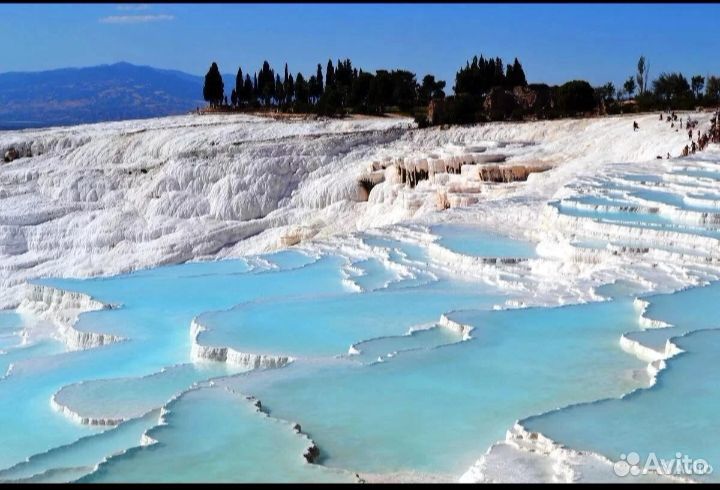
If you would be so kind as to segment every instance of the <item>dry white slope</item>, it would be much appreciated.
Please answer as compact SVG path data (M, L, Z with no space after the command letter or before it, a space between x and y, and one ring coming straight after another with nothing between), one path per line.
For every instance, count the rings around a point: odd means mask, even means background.
M166 118L0 133L0 151L14 146L24 157L0 166L0 309L16 306L21 298L21 284L34 278L52 276L83 277L114 274L144 267L210 257L225 257L270 250L279 246L279 238L290 231L320 237L410 220L425 221L468 219L491 222L497 227L532 229L545 201L578 174L591 174L601 163L643 161L668 152L677 153L688 137L682 133L670 133L651 116L638 117L641 132L632 132L630 118L622 117L530 123L501 123L461 128L416 130L409 119L388 118L347 120L283 121L247 116L182 116ZM489 192L477 208L465 214L435 212L435 191L444 185L463 184L464 176L454 175L442 182L422 182L415 190L385 182L372 190L369 203L357 202L356 180L370 161L390 157L420 158L429 154L458 155L469 145L494 145L496 141L533 142L532 146L511 145L498 149L517 161L541 160L561 166L551 172L533 175L528 185L506 186L510 190Z

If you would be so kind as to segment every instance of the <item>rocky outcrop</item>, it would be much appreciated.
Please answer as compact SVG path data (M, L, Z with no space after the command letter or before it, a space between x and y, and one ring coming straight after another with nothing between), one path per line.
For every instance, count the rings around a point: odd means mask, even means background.
M489 121L502 121L526 119L548 118L556 106L552 88L544 84L534 84L511 88L501 87L493 87L485 96L476 96L465 94L447 97L444 99L431 101L428 107L428 120L432 125L445 124L468 124Z
M491 120L497 120L518 119L526 115L545 116L555 105L550 87L543 84L536 84L529 86L516 86L512 90L494 87L484 99L483 108Z
M508 156L501 154L482 154L487 148L477 146L468 148L468 153L441 158L436 155L431 155L426 158L406 159L401 157L394 160L387 159L382 161L375 161L368 165L367 172L359 177L357 181L358 191L358 201L368 201L371 190L378 184L386 181L395 184L404 184L412 189L420 182L426 180L433 181L436 174L461 174L464 165L476 165L488 163L500 163L505 161Z
M288 247L293 246L301 242L301 238L298 234L292 233L288 233L280 237L279 242L281 247Z
M498 87L494 87L486 96L483 103L483 108L490 118L492 120L503 120L512 115L515 114L519 106L518 102L512 91Z
M506 161L507 155L498 153L494 154L485 154L486 148L479 146L470 146L465 149L467 153L458 155L441 157L436 154L431 154L424 158L406 159L401 157L394 160L387 159L373 162L366 167L368 172L360 176L357 181L358 202L371 201L370 196L372 189L380 183L401 184L412 189L426 179L437 186L435 207L440 211L451 208L472 206L479 201L478 194L483 192L483 182L498 183L524 182L531 173L543 172L551 168L550 165L535 162L531 164L513 165L488 165L493 163L501 164ZM462 175L462 179L450 179L454 175Z
M533 84L525 86L518 86L511 88L497 86L492 88L487 94L477 96L466 94L451 96L441 100L432 100L428 106L428 115L427 119L431 125L468 124L491 120L496 121L544 118L551 116L556 104L554 98L553 89L546 84Z
M429 102L428 108L428 121L432 124L436 124L445 118L445 105L444 100L440 99L434 99Z
M439 191L436 195L436 206L437 210L442 211L450 208L451 206L448 196L447 192L443 191Z
M9 163L16 159L20 157L20 155L18 151L14 148L11 148L4 152L4 161L5 163Z
M527 86L520 86L513 88L513 94L520 108L524 111L540 115L548 111L554 107L554 102L552 96L552 91L549 86L542 84L535 84Z
M371 190L378 184L385 180L385 174L384 170L378 170L371 173L362 175L358 180L358 190L357 188L358 195L357 197L358 201L363 202L368 201Z
M288 247L296 245L305 240L313 238L318 232L317 228L310 226L293 226L288 228L285 232L283 232L279 238L279 243L280 247Z
M507 160L507 156L502 154L488 154L484 155L479 155L473 158L472 163L476 164L491 163L501 163Z
M477 172L477 178L484 182L502 183L517 182L522 182L526 181L529 175L533 173L548 171L551 167L547 165L537 165L533 166L517 165L500 166L494 165L478 167Z
M317 459L319 457L320 453L318 446L313 442L307 449L304 453L303 456L308 463L314 463Z
M531 89L526 86L517 86L519 87L514 87L512 92L514 99L520 108L524 110L532 110L536 104L538 97L538 92Z

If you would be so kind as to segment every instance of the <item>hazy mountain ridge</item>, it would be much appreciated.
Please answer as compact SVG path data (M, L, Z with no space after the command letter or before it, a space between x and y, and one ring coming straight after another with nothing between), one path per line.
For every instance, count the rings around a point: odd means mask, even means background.
M185 113L204 103L202 99L203 78L174 70L166 70L124 63L83 68L66 68L37 72L11 72L0 74L0 128L29 127L85 123L161 116Z

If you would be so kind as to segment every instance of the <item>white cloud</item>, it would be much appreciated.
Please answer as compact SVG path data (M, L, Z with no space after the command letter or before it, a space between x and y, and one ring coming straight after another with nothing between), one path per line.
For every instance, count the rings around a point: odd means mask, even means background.
M153 15L121 15L104 17L99 19L99 23L120 24L143 23L163 21L170 21L175 19L174 15L164 14L157 14Z
M130 10L147 10L150 6L147 4L121 4L116 6L117 10L129 11Z

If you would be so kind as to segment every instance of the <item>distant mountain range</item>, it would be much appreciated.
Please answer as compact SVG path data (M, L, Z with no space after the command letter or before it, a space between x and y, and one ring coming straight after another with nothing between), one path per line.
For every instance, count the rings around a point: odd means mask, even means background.
M117 120L155 117L185 113L205 104L202 95L203 77L197 76L174 70L165 70L122 62L114 64L83 68L68 68L37 72L10 72L0 74L0 129L13 129L59 125L67 125ZM222 75L228 95L234 85L234 75Z

